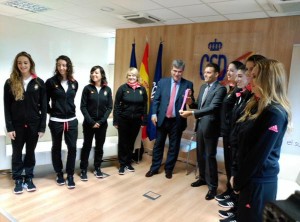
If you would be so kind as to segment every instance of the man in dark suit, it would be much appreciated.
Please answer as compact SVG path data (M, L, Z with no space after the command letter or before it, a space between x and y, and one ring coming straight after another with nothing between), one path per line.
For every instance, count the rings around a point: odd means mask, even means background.
M162 162L166 137L169 136L169 147L165 167L166 178L171 179L174 167L178 157L182 132L187 126L187 120L179 115L179 111L181 108L183 102L186 89L190 89L190 93L193 101L193 83L183 78L182 77L185 67L185 63L181 60L175 60L172 62L171 77L164 78L159 81L157 87L156 92L154 96L152 110L152 117L151 119L153 123L157 128L157 137L154 145L153 152L152 164L149 171L144 175L147 177L151 177L158 172Z
M217 164L216 158L218 139L220 132L220 109L224 98L226 94L226 88L217 81L220 71L218 64L210 63L205 66L204 77L205 83L201 86L197 103L193 103L190 99L188 102L190 108L194 108L198 110L190 111L180 111L180 115L186 118L189 116L194 115L195 119L197 120L195 129L197 133L197 159L200 175L199 180L191 184L192 187L196 187L208 184L209 190L205 198L207 200L213 199L216 195L218 183Z

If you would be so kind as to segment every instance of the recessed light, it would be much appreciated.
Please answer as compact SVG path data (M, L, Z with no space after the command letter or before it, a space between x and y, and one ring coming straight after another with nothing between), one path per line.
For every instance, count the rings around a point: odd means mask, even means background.
M29 11L35 13L46 11L50 9L44 6L29 2L21 0L10 0L2 3L3 4L12 7L17 8L23 10Z
M100 10L107 12L111 12L114 11L114 8L108 7L102 7Z

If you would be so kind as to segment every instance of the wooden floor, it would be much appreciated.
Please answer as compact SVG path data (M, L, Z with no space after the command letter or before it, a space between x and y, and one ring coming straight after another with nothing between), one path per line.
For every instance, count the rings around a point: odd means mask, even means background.
M86 182L80 181L78 169L75 176L76 188L70 191L66 186L58 186L55 182L55 175L51 166L36 166L34 182L38 190L29 194L25 189L23 194L19 195L14 194L12 190L15 183L11 180L11 175L1 172L0 179L0 209L17 221L25 221L36 222L34 221L52 222L69 221L67 222L85 221L116 222L120 221L133 222L137 221L150 222L178 222L184 221L191 222L201 222L220 221L217 212L220 208L215 200L207 201L204 198L207 192L207 187L205 186L194 188L189 185L196 179L194 174L185 175L185 164L178 161L175 168L174 174L172 179L166 179L163 169L161 173L150 178L144 176L150 167L151 157L144 153L144 159L138 164L133 164L137 172L126 172L125 175L118 175L117 166L117 162L112 162L104 164L102 171L110 176L103 179L98 179L93 176L92 171L88 173L89 180ZM152 200L142 196L149 191L162 195L157 199ZM218 192L223 192L225 176L219 173L220 183ZM0 216L0 221L10 221L1 216Z

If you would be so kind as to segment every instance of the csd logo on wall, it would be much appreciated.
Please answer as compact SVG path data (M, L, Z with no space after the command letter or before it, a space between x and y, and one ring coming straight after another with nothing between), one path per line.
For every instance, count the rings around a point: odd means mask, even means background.
M227 59L226 55L213 53L212 55L206 54L203 55L200 61L200 71L199 71L201 79L204 80L203 74L204 68L207 63L215 63L219 65L221 71L220 72L220 76L219 74L218 80L221 81L225 78L227 69ZM222 42L218 42L217 39L214 39L214 41L209 43L208 45L208 49L212 52L217 52L221 50L223 46ZM231 60L232 61L239 61L243 62L243 60L247 59L247 58L255 53L251 51L249 51L235 59Z
M203 81L204 79L203 74L204 68L207 63L217 63L220 68L221 72L218 78L219 81L223 80L226 74L227 64L227 59L226 55L213 53L212 55L206 54L203 55L200 61L200 76ZM222 42L218 42L216 38L214 41L215 42L210 42L208 45L208 49L212 52L216 52L221 50L223 46Z

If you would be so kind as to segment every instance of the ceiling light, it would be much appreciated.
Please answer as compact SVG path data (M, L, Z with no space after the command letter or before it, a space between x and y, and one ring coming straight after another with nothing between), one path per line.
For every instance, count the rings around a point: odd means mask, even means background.
M44 7L44 6L29 2L21 0L10 0L2 3L4 4L4 5L16 8L23 10L29 11L35 13L46 11L50 9L51 8Z
M106 12L110 12L114 11L114 9L110 7L102 7L101 10Z

